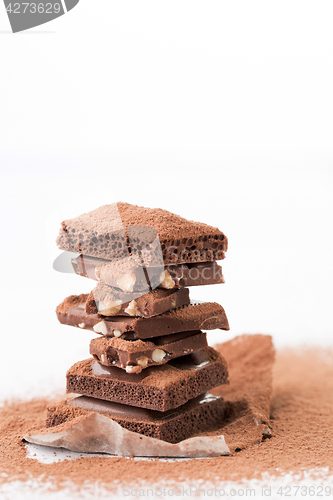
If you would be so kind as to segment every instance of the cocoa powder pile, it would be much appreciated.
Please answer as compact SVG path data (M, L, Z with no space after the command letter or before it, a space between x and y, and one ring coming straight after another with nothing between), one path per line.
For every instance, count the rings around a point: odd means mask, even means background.
M79 487L88 481L99 484L111 490L115 487L114 479L125 485L137 484L145 481L149 484L167 482L172 485L180 481L197 482L201 480L214 483L230 480L239 482L243 479L261 478L264 472L274 476L290 472L297 473L305 470L310 471L318 467L327 467L327 475L333 474L333 443L332 439L333 419L333 352L326 349L315 348L282 350L277 353L273 374L273 390L270 409L272 436L263 440L260 444L251 444L239 452L235 451L232 455L202 460L186 460L179 462L167 462L160 460L140 461L122 458L85 457L80 459L49 464L43 464L31 459L26 459L26 445L22 441L23 436L43 426L45 421L45 408L51 401L44 399L6 404L0 410L0 482L38 478L40 483L52 481L55 488L61 489L70 480L75 488Z

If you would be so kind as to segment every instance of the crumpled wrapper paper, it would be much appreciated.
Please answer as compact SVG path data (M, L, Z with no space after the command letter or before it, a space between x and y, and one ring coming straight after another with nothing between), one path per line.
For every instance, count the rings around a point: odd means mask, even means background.
M103 415L92 413L84 417L73 419L71 428L58 432L52 431L46 434L32 435L24 438L31 443L67 449L78 452L97 453L104 453L121 456L152 457L191 457L196 458L229 454L229 449L225 442L223 435L215 437L196 437L185 440L177 444L173 444L132 432L122 427L118 423Z
M183 441L177 444L173 444L133 432L121 427L118 423L103 415L94 413L75 418L71 421L56 427L41 430L40 434L25 436L25 440L30 443L67 449L75 452L102 453L121 456L186 458L199 458L226 455L255 443L260 443L263 438L270 436L269 415L270 398L272 387L272 370L275 354L271 337L266 335L243 335L214 347L226 358L229 367L230 385L219 387L209 392L225 397L226 413L220 428Z

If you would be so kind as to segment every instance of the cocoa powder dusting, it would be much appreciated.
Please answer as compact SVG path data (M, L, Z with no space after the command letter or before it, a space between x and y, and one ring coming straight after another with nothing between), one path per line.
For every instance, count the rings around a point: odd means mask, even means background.
M188 460L180 462L165 462L157 459L152 461L136 461L132 459L118 458L106 459L102 457L85 458L51 464L42 464L34 460L26 458L26 449L21 437L43 426L46 414L45 409L51 400L43 399L5 404L0 410L0 470L9 476L0 475L0 482L37 478L41 481L52 481L55 488L60 488L70 480L75 487L79 487L89 479L92 483L98 483L109 489L114 487L114 478L126 485L136 484L146 481L150 484L168 481L171 485L178 481L197 482L201 480L215 482L227 480L239 481L243 478L260 478L263 473L274 475L312 469L316 467L328 467L328 474L333 474L333 448L332 443L333 415L333 352L318 348L299 349L288 349L277 352L273 381L273 392L271 402L271 421L272 437L266 439L259 444L253 444L229 457L221 457L204 460ZM231 384L227 389L231 394L232 386L232 361L229 369Z

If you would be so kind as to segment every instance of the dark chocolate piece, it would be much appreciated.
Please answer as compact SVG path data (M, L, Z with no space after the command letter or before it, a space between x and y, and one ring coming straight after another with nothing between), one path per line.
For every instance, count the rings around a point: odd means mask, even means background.
M47 414L46 427L51 427L62 424L76 417L93 412L99 413L112 419L128 430L158 439L172 443L176 443L202 432L221 426L224 415L224 403L223 398L206 393L177 408L162 413L157 411L137 408L122 404L110 402L82 396L47 407Z
M222 273L222 268L215 262L206 262L190 264L172 265L164 267L152 267L146 268L140 267L140 261L136 257L128 258L116 261L110 261L82 255L80 255L71 260L73 268L76 274L96 280L125 291L149 291L149 285L153 288L164 288L168 289L192 286L215 284L224 283L224 279ZM136 268L134 259L139 267Z
M116 366L125 370L129 373L139 373L144 369L150 366L164 364L173 359L198 351L207 347L206 333L199 331L197 332L183 332L156 338L149 341L145 341L139 340L131 341L113 337L100 337L92 340L90 344L90 354L102 364L106 366Z
M138 292L124 292L99 282L89 295L86 304L86 310L87 314L99 314L105 316L135 316L149 318L163 313L190 303L189 290L186 288L172 290L156 289L140 296Z
M116 203L111 205L104 205L95 210L72 219L63 221L57 241L58 247L64 250L109 260L120 259L126 257L130 254L140 256L144 265L148 267L164 264L178 264L190 262L204 262L224 259L227 248L227 238L218 228L202 223L190 221L165 210L148 208L136 206L125 203Z
M63 324L89 329L103 335L119 337L130 340L150 338L186 331L209 330L218 329L229 330L229 324L223 307L216 303L200 303L188 305L151 318L119 317L106 317L102 318L97 315L88 315L85 311L85 303L87 299L87 295L83 294L79 296L71 296L58 306L56 310L59 321Z
M75 393L96 398L164 412L170 409L179 407L191 399L222 384L228 383L228 374L226 362L219 353L212 348L208 348L171 361L165 365L150 367L137 374L130 374L119 368L103 366L94 359L88 359L74 364L67 373L67 393Z

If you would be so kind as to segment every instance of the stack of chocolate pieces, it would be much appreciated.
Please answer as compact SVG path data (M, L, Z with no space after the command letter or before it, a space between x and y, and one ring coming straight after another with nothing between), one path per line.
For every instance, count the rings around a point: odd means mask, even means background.
M188 286L223 283L222 268L215 262L224 258L228 240L221 231L208 225L187 220L161 209L152 209L121 203L103 206L91 212L63 222L57 242L62 250L80 253L71 260L75 273L98 282L91 293L68 297L56 308L60 323L94 331L100 337L91 340L90 347L91 358L77 363L67 371L67 392L79 395L48 408L47 427L59 425L74 417L91 412L96 412L107 416L129 430L172 443L178 442L220 425L224 414L224 398L208 393L215 387L228 383L227 365L221 355L207 344L206 333L201 330L230 329L223 307L214 302L190 302Z

